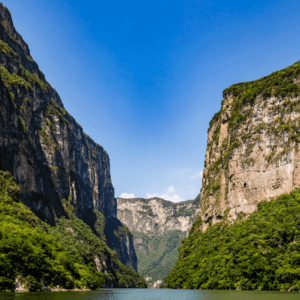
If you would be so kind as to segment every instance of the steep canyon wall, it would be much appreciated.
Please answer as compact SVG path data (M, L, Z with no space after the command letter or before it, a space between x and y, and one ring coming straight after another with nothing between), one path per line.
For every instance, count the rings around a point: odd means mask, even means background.
M200 211L200 216L204 222L202 230L222 219L225 215L231 220L237 219L239 215L249 214L256 210L257 203L264 200L269 200L282 194L287 193L300 186L300 153L298 149L300 138L300 90L299 85L300 65L298 61L292 66L255 81L237 84L224 90L221 110L215 115L210 123L202 184Z
M1 168L10 171L17 180L22 192L21 199L37 216L54 226L58 217L67 216L61 200L66 199L75 209L76 216L89 225L95 234L100 234L95 226L97 215L95 210L102 213L106 219L105 230L108 245L116 251L121 262L137 269L137 260L133 245L133 238L129 231L122 230L123 226L117 218L117 203L114 197L114 189L111 181L109 156L104 149L84 133L82 128L65 109L58 94L45 79L36 62L32 59L28 46L14 27L10 12L4 6L0 4L0 140L0 156ZM119 231L118 239L109 233Z

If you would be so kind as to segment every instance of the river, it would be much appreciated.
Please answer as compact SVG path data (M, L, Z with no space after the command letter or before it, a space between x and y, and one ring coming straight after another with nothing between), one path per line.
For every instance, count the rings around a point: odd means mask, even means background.
M233 300L296 300L300 299L300 292L278 292L256 291L226 291L192 290L182 290L160 289L103 289L99 290L86 292L47 292L17 293L0 293L0 300L99 300L150 300L154 299L163 300Z

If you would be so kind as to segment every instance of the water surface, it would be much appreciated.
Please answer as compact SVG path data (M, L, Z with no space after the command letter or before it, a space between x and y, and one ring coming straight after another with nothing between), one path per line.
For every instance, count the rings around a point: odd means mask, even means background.
M154 299L163 300L241 300L300 300L300 292L278 292L256 291L222 291L182 290L160 289L101 289L96 291L84 292L47 292L17 293L0 293L0 300L150 300Z

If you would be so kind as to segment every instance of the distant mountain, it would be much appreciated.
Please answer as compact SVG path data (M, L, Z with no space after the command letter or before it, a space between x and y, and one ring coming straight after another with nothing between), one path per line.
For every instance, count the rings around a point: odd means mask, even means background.
M199 213L199 207L200 195L194 200L184 201L176 203L159 198L153 198L149 199L137 198L127 199L121 198L117 198L117 217L130 229L134 236L134 244L138 258L138 272L147 280L149 287L158 287L161 282L169 272L173 266L177 258L179 245L182 239L186 237L188 232Z

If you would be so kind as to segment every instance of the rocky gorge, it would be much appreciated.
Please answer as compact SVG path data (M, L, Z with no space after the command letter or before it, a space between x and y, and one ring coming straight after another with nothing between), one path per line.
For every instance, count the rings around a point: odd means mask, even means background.
M300 88L299 84L300 61L295 64L257 80L233 85L223 91L223 98L220 111L215 114L209 124L207 145L204 164L199 215L189 232L189 236L180 245L178 259L166 279L166 287L171 288L198 289L217 289L300 291L299 258L300 245L299 241L300 223L299 219L300 207L299 171L300 113Z
M259 202L272 199L282 194L287 193L300 186L299 151L298 152L300 106L299 89L299 62L287 68L273 73L261 79L251 82L236 84L224 90L221 110L214 116L210 123L204 167L201 196L200 215L204 222L202 227L205 231L211 221L212 225L221 220L225 214L231 215L231 220L236 220L239 214L249 215L255 211Z
M58 94L46 79L44 75L30 54L29 47L15 28L9 10L0 3L0 145L0 166L2 170L8 171L16 178L16 182L20 188L20 199L42 221L52 226L56 226L64 219L70 219L70 208L74 218L84 222L94 234L95 238L101 238L116 254L119 261L137 271L137 259L133 243L133 237L128 229L117 219L117 201L114 197L114 189L111 181L109 156L105 150L84 133L83 129L66 110ZM116 276L118 263L112 261L111 253L106 251L106 255L100 253L92 258L99 271L111 274L106 282L106 286L118 286L118 280ZM76 229L65 225L65 232L72 231L76 236Z
M188 232L199 213L199 209L200 195L195 200L191 200L174 203L157 197L148 199L138 198L124 199L126 198L117 198L117 216L120 221L128 227L133 234L134 238L134 245L138 259L138 271L147 281L149 286L154 288L159 287L165 277L173 266L177 258L178 248L182 239L186 237Z

